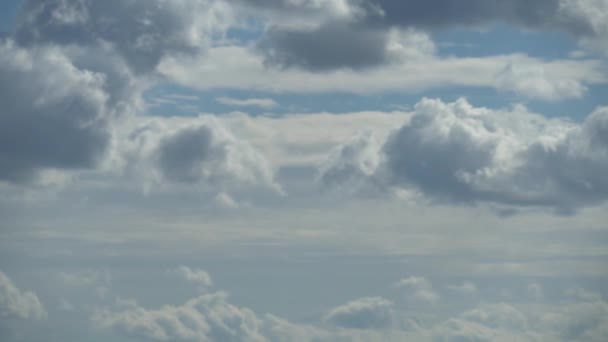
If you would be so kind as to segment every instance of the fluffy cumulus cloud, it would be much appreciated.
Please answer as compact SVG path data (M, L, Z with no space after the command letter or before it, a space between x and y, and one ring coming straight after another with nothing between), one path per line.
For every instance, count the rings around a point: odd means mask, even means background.
M381 143L371 130L361 132L361 133L348 142L340 145L335 148L321 166L318 181L322 184L324 189L336 190L340 193L349 194L360 193L374 190L373 183L368 185L368 180L374 175L381 161L380 151Z
M43 306L34 292L27 291L23 291L16 287L10 278L2 272L0 270L0 319L40 319L45 318L47 314Z
M235 306L227 302L227 294L221 293L207 294L194 298L179 306L167 306L154 310L150 310L134 305L124 310L115 312L104 310L96 312L92 318L92 322L99 328L112 329L130 336L157 341L266 341L260 332L261 328L261 322L251 310Z
M409 303L404 306L380 297L369 297L359 298L330 310L325 315L307 320L308 324L292 322L269 314L261 315L249 309L231 304L226 293L221 291L197 296L180 305L166 305L156 309L148 309L132 301L120 300L114 307L95 310L91 317L92 324L99 329L109 330L121 335L156 341L378 341L568 341L604 341L608 335L608 307L600 294L590 298L562 299L559 304L542 303L534 306L497 302L470 304L462 311L446 310L445 314L430 315L408 311ZM400 284L420 290L429 286L425 279L412 277L402 280Z
M189 282L194 283L200 286L204 287L208 287L212 286L212 280L209 274L205 271L198 269L192 269L186 266L182 265L172 272L178 275L182 278Z
M410 120L391 134L378 151L379 156L367 159L380 160L373 172L369 170L369 164L353 163L350 156L330 160L330 164L323 166L321 179L325 179L349 165L349 174L356 175L368 184L372 181L382 187L400 187L416 189L432 200L462 203L488 202L516 206L547 206L559 209L571 209L605 201L608 195L606 183L602 176L608 169L606 134L606 121L608 110L600 107L580 124L561 120L549 119L530 113L525 108L517 107L510 111L495 111L484 108L474 108L464 98L448 104L438 100L425 99L417 104ZM364 155L369 153L369 144L352 143L342 148L355 150L348 155Z
M330 311L324 318L326 322L339 327L355 329L381 329L389 327L393 322L394 318L393 307L393 303L383 298L377 297L368 297L352 301L342 306L337 307Z
M281 188L274 182L274 171L262 153L248 142L237 138L218 121L212 117L199 117L201 118L179 120L161 119L144 120L128 128L129 133L121 152L126 170L145 183L146 188L157 184L171 183L190 186L198 184L212 188L218 191L236 189L249 186L266 188L279 193Z

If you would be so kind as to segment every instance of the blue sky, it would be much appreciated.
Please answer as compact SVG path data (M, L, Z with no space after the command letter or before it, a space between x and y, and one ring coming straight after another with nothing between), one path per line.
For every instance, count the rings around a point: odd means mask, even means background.
M481 1L309 0L298 1L154 0L114 1L48 0L11 0L0 3L0 128L0 340L5 341L496 341L608 341L608 115L608 0Z

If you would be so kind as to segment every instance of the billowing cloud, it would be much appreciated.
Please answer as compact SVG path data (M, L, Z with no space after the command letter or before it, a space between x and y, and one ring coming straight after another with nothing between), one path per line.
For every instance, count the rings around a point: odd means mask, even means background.
M388 327L394 322L393 303L385 299L378 297L367 297L358 299L333 309L323 318L326 322L339 327L354 329L383 329Z
M350 194L374 190L373 177L381 161L381 155L379 152L382 146L372 131L365 131L356 136L350 141L335 148L330 154L327 159L321 166L318 181L322 184L324 189L335 190L339 193Z
M23 319L39 319L46 318L47 314L44 308L35 293L28 291L23 291L17 288L11 280L10 278L0 271L0 319L14 318Z
M24 49L9 41L2 41L0 45L0 86L3 90L0 95L3 108L0 118L0 180L22 183L34 180L41 171L52 169L66 169L70 170L92 168L103 158L109 146L112 136L108 123L107 94L104 89L105 85L104 75L75 67L67 56L58 49L44 47L29 49Z
M227 190L249 186L266 188L276 192L282 192L274 180L274 170L261 152L245 140L237 138L218 121L212 117L201 117L193 119L175 120L158 119L144 120L127 131L128 138L125 142L122 152L127 170L143 180L148 185L169 183L187 185L200 184L221 192Z
M410 120L391 135L373 160L381 160L373 172L369 170L369 165L352 163L345 157L330 160L330 164L323 167L322 181L347 164L350 168L349 174L368 175L374 184L389 188L394 186L418 190L432 200L462 203L486 202L520 206L545 206L568 210L605 201L608 197L606 180L601 177L608 169L606 132L608 112L605 108L599 108L580 124L559 120L553 120L529 113L519 106L510 112L493 111L485 108L475 108L463 99L450 103L426 99L418 103ZM360 155L369 154L369 144L359 144L351 143L347 149L355 150L348 155Z
M265 341L261 333L261 322L251 310L235 306L227 302L227 296L224 292L202 295L192 299L179 306L165 306L159 309L148 310L137 305L122 311L99 310L92 317L93 324L99 328L110 329L123 333L129 336L148 339L155 341Z
M156 0L152 1L146 0L127 1L113 0L100 2L96 1L68 0L55 1L29 0L24 5L16 23L15 36L19 43L27 45L45 43L64 45L92 46L108 44L124 58L132 69L140 73L152 71L163 57L168 54L190 53L194 54L208 46L210 37L214 34L223 31L231 20L231 8L226 2L213 0L177 1Z

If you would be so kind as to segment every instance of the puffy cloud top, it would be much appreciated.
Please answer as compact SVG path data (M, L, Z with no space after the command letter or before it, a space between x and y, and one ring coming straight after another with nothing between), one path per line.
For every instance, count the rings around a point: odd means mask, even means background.
M341 149L355 151L331 160L322 167L321 180L334 179L333 185L345 185L372 184L376 186L412 188L420 191L430 200L464 203L486 202L518 206L546 206L568 211L583 206L599 203L608 199L608 187L604 175L608 168L608 145L605 138L608 110L600 107L580 124L559 120L553 120L532 114L519 107L510 112L504 112L472 107L464 98L450 104L438 100L424 99L416 105L411 120L392 133L380 149L376 149L355 140ZM369 164L353 163L352 156L367 156L371 153L378 153L369 160L380 160L373 171L369 171ZM344 165L348 165L349 174L360 180L355 184L345 176L342 181L330 176L344 169Z

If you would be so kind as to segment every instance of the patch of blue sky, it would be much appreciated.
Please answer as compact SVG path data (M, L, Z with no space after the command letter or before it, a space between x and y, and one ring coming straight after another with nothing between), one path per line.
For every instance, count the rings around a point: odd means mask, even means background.
M574 121L581 121L597 107L607 105L608 85L600 85L590 86L587 95L581 99L566 99L555 102L529 99L507 92L500 92L490 88L476 87L445 87L413 93L405 93L396 91L367 95L337 92L307 94L295 93L275 93L269 92L219 88L202 92L172 84L163 84L148 90L143 97L149 105L147 115L170 116L193 116L203 113L219 114L240 111L253 115L279 115L287 113L310 113L327 112L335 114L363 111L387 111L410 110L423 97L438 98L444 101L453 101L462 97L466 98L471 104L495 109L508 108L515 104L524 104L532 111L550 117L567 117ZM222 97L239 100L254 99L271 99L278 104L273 107L235 106L222 103L217 100Z
M11 30L14 24L14 21L23 0L2 0L0 3L0 32L6 32Z
M455 28L439 31L432 35L438 47L439 56L477 57L518 53L526 54L533 57L549 59L568 58L572 52L579 49L575 40L566 33L555 31L540 31L522 30L506 25L497 25L488 29L475 29Z
M236 41L242 44L246 44L255 42L259 40L262 36L264 32L264 23L258 19L254 18L248 18L244 20L237 26L230 27L226 33L226 38L231 41Z

